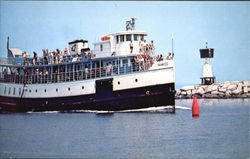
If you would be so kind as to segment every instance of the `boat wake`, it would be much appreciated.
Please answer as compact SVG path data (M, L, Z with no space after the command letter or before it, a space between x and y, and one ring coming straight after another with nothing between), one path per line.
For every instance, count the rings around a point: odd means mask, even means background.
M90 113L101 114L105 114L122 113L135 113L140 112L157 113L163 113L170 112L171 109L172 111L172 106L162 106L158 107L153 107L138 109L125 110L119 111L108 111L92 110L78 110L64 111L63 112L59 111L53 111L37 112L31 112L33 111L27 112L28 114L35 113L43 113L47 114L64 113ZM190 107L182 106L175 106L176 110L191 110L191 108Z
M134 112L166 112L170 110L172 110L172 106L161 106L159 107L153 107L138 109L133 109L129 110L117 111L121 113Z
M176 106L176 109L187 110L191 110L191 107L181 106Z
M140 109L136 109L128 110L118 111L119 113L134 112L161 112L165 113L163 112L168 112L172 110L172 106L163 106L159 107L152 107ZM177 106L174 108L178 109L183 110L191 110L191 108L183 106Z
M39 113L48 114L56 114L61 112L59 111L40 111L42 112L38 111L29 111L25 113L30 114L41 114Z

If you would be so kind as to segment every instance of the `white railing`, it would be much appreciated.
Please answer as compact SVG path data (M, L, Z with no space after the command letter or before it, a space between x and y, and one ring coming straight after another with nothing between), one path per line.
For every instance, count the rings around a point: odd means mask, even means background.
M122 74L128 74L134 72L139 72L148 70L152 65L152 62L134 62L136 63L131 63L131 65L125 64L119 67L116 65L90 69L83 69L75 71L69 72L47 73L49 72L35 72L35 74L30 75L26 73L24 75L16 73L9 74L9 73L0 72L0 81L3 82L11 83L24 84L24 83L29 84L36 84L51 83L64 82L82 80L97 78L112 76L114 76Z
M3 65L23 65L27 66L38 65L43 65L54 64L65 63L79 61L84 61L84 60L93 58L92 56L84 55L86 54L82 54L79 56L75 55L63 56L54 57L52 56L44 57L40 57L36 60L33 58L5 58L1 57L0 60L0 64Z

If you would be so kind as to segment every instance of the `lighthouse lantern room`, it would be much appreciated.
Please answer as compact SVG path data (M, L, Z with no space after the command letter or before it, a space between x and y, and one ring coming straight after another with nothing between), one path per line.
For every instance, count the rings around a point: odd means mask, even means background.
M200 49L200 58L204 59L203 71L201 79L201 84L205 85L209 85L214 83L215 81L215 76L213 76L212 70L212 66L210 60L210 59L214 57L214 49L212 48L208 48L207 45L208 44L206 41L206 48L204 49Z

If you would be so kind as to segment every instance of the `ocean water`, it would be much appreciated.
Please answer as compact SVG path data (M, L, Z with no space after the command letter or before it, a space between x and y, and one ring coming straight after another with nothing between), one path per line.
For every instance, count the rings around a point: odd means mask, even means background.
M187 159L192 158L213 159L245 159L249 158L249 106L250 99L199 99L200 111L200 117L197 119L192 118L191 111L192 100L176 100L177 109L175 114L165 113L164 108L160 109L150 109L137 112L115 112L111 114L102 114L94 112L62 113L56 112L34 113L0 114L0 158L84 158L88 159L97 158L108 159L113 158L126 159L130 158L139 159Z

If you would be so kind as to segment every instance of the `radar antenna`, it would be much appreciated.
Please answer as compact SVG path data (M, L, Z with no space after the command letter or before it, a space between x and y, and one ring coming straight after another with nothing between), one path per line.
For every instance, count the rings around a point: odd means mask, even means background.
M131 18L131 20L127 20L126 23L126 31L131 30L135 30L135 19L137 18Z

